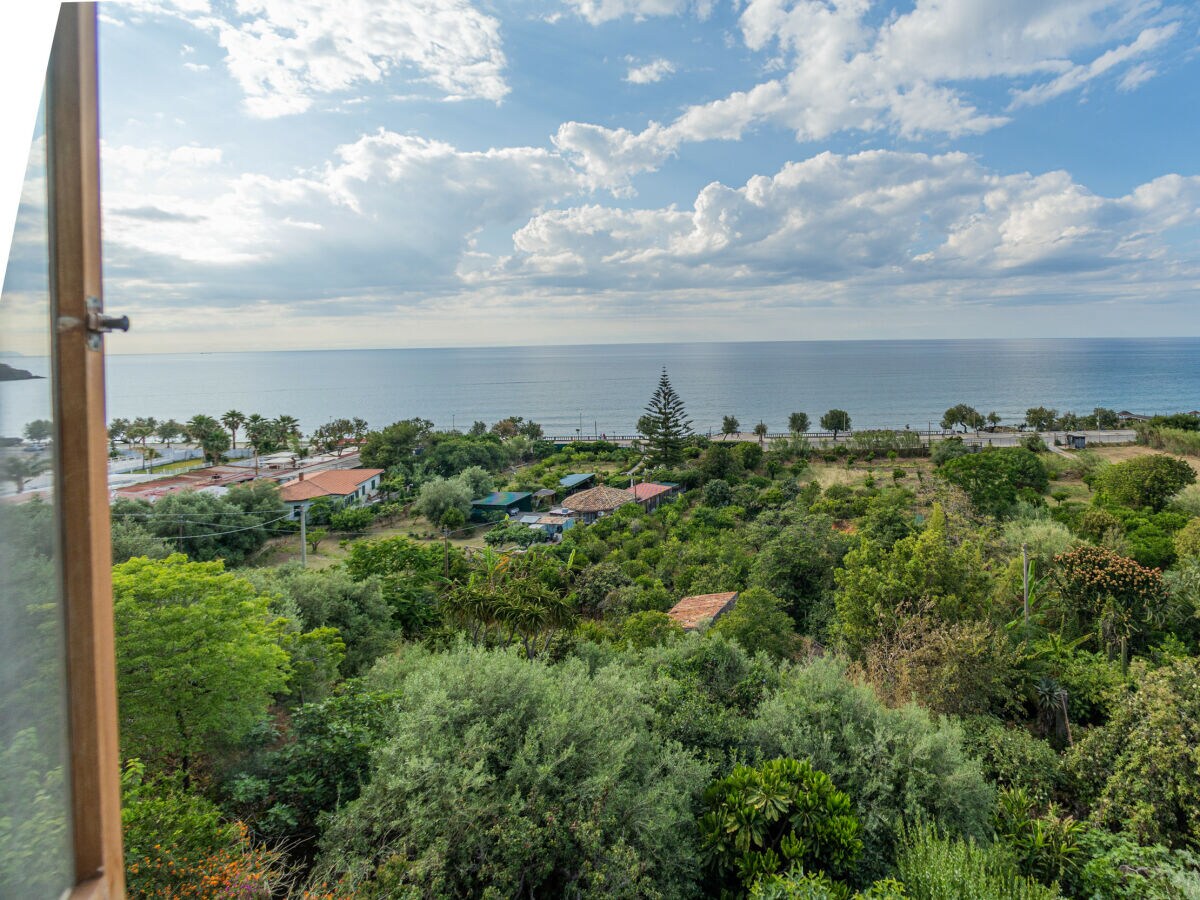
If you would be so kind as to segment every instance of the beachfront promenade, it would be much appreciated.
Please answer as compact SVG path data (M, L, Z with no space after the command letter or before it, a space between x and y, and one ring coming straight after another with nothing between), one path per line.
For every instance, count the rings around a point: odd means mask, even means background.
M1057 431L1035 432L1031 431L961 432L894 429L859 429L860 433L864 431L892 431L898 434L916 434L923 444L953 437L962 438L966 443L1000 447L1015 446L1028 435L1038 433L1049 446L1057 439L1065 442L1065 435L1069 432ZM1135 442L1136 432L1132 429L1114 429L1110 430L1076 430L1068 433L1075 435L1084 435L1088 444L1121 444ZM576 442L586 443L604 440L625 447L642 438L638 435L573 435L548 435L545 439L557 444ZM738 432L733 434L709 433L705 435L715 442L760 442L760 437L751 432ZM810 432L804 435L813 446L827 446L836 443L832 432ZM838 433L836 444L851 443L854 435L854 431ZM776 439L793 437L788 433L770 433L762 440L767 444Z

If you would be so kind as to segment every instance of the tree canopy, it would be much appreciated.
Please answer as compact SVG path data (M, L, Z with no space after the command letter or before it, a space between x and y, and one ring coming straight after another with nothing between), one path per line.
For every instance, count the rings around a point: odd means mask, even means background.
M672 387L667 372L664 367L657 388L638 423L638 430L646 441L651 466L673 466L681 460L684 442L692 432L691 420L687 418L683 402Z
M124 753L161 765L175 761L184 772L219 748L239 739L262 721L273 696L285 689L290 669L287 653L281 648L282 622L268 612L269 598L258 593L250 582L224 571L222 562L191 562L180 553L162 560L134 559L113 568L118 684L121 701L121 736Z

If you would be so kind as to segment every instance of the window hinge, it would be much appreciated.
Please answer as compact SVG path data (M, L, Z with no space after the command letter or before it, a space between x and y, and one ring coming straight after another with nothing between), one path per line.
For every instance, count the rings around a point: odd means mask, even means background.
M62 334L82 327L86 330L88 348L98 351L102 345L102 336L117 329L125 333L129 330L130 324L128 316L112 316L104 314L101 300L96 297L88 297L85 302L86 310L86 318L82 320L72 316L59 316L57 323L57 331Z
M128 316L116 316L106 315L103 311L102 301L97 297L87 297L86 302L86 318L87 340L90 349L99 350L102 344L102 336L115 330L128 332L130 325Z

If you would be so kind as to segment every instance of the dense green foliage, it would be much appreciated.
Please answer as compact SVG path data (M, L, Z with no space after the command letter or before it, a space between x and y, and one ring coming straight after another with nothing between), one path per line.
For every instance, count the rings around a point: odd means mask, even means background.
M556 448L520 415L458 434L412 419L367 434L351 420L333 423L321 439L336 453L346 438L366 440L392 502L375 521L350 522L331 506L310 509L311 533L346 526L323 546L319 569L263 564L262 540L288 528L271 487L150 505L121 503L114 508L123 752L133 757L126 789L138 848L156 827L172 835L129 882L168 892L173 861L180 894L218 870L243 874L283 896L336 897L515 896L839 898L1180 897L1200 896L1199 809L1200 494L1174 460L1101 450L1053 455L1034 438L1022 447L977 450L954 436L924 447L917 432L871 432L810 439L800 416L771 444L687 436L686 414L666 381L650 411L668 423L645 448L580 441ZM515 521L466 522L470 500L490 490L537 491L572 473L594 473L595 483L672 482L680 492L651 513L635 502L550 540ZM47 641L49 546L30 545L3 562L28 582L25 605L5 615L23 641ZM51 742L32 728L0 752L8 776L52 788ZM721 617L686 633L670 611L684 596L732 592L738 599ZM33 809L23 821L0 822L0 848L25 835L48 848L62 827ZM296 438L285 419L227 417L228 436ZM1059 430L1112 422L1111 409L1084 416L1033 409L1031 424ZM1000 417L952 406L948 427L997 429ZM33 708L27 673L4 671L15 702ZM408 536L375 536L398 523Z
M114 612L117 640L117 673L120 701L122 749L162 768L174 763L186 774L197 761L207 761L217 749L246 735L264 716L273 694L284 690L289 672L288 654L281 648L282 622L268 613L268 598L259 594L249 582L224 571L222 562L192 563L179 553L162 560L134 559L114 568Z
M356 884L374 876L395 895L411 887L434 897L514 894L639 897L651 890L665 898L691 895L696 875L694 824L689 812L694 794L707 782L708 769L677 745L654 735L645 684L632 673L608 666L592 674L578 661L552 668L508 654L461 648L430 658L414 651L375 673L374 684L398 690L397 716L372 762L372 778L359 798L339 811L321 842L320 878L332 881L341 876Z
M863 845L858 837L859 823L851 811L850 797L837 789L826 774L816 770L806 761L781 758L766 762L760 767L736 766L729 775L712 783L704 793L704 812L699 821L705 864L710 874L709 893L742 893L759 879L795 868L819 871L838 876L848 874Z
M867 880L887 874L901 823L915 816L937 821L954 833L982 838L986 834L994 794L981 776L979 766L965 754L961 727L933 717L915 705L892 709L883 705L870 688L850 681L837 662L817 661L789 671L780 690L762 704L749 730L749 743L765 757L784 756L808 760L850 796L861 826L864 851L858 872Z
M994 448L948 460L941 468L942 475L952 483L963 489L981 511L994 515L1004 514L1020 498L1035 498L1047 490L1049 482L1045 467L1037 455L1022 447L1010 448Z
M945 900L970 897L974 900L1053 900L1058 893L1021 874L1013 857L1001 846L980 844L973 841L946 837L929 825L913 829L907 834L898 857L898 872L905 889L905 896L917 900Z
M1097 474L1094 485L1100 497L1110 502L1131 507L1148 507L1154 510L1161 510L1173 496L1186 486L1196 482L1196 473L1188 463L1162 454L1156 454L1132 458L1106 467Z

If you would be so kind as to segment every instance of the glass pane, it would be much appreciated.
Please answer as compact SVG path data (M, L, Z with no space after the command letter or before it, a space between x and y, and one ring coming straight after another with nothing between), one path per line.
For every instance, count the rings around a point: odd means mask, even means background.
M49 301L44 122L40 115L0 299L0 487L0 898L46 898L59 896L73 883L70 820L63 630L54 493Z

